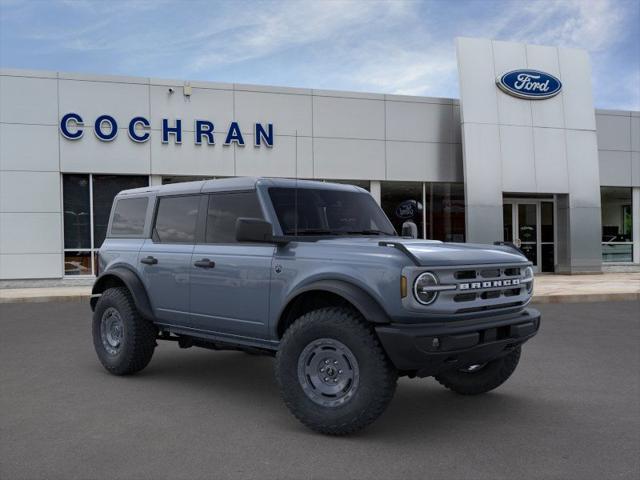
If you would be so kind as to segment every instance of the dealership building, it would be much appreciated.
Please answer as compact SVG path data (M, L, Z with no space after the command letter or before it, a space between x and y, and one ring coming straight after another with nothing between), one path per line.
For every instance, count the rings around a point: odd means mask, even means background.
M95 253L103 242L113 197L121 189L209 178L244 176L285 177L351 183L368 189L398 229L409 219L417 225L419 237L444 241L489 243L504 241L517 243L539 272L576 273L640 269L640 111L594 110L590 61L584 50L478 39L456 39L460 99L438 98L148 78L80 75L59 72L0 70L0 280L7 282L38 279L89 278L95 273ZM407 199L419 206L407 213Z

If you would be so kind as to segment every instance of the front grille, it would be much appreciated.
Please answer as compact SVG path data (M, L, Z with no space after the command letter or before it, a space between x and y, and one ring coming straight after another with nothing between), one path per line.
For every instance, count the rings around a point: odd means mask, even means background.
M457 269L451 268L436 268L432 270L438 276L439 284L443 287L439 290L437 299L434 303L432 308L442 313L460 314L512 308L525 305L530 299L526 283L522 283L525 267L520 265L493 265L489 266L467 267Z

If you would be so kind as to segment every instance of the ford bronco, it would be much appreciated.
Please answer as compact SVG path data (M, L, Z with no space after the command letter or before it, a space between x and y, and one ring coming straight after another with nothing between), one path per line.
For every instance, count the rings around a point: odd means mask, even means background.
M447 243L399 237L385 214L366 190L353 186L301 180L236 178L147 187L124 191L115 197L106 239L99 251L99 272L91 295L93 341L99 360L112 374L125 375L141 371L150 361L158 341L175 341L182 348L195 346L218 350L238 350L275 356L275 376L285 404L304 425L324 434L343 435L362 429L381 415L393 397L398 376L433 377L445 387L468 396L493 390L509 378L519 362L522 344L538 332L541 314L528 306L533 293L533 270L526 258L513 247Z

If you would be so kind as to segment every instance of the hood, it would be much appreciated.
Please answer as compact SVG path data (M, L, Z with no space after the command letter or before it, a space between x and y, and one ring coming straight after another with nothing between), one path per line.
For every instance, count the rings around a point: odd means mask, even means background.
M396 237L337 237L330 239L322 239L321 243L330 242L334 245L347 245L352 246L356 245L383 248L393 248L389 246L377 246L381 242L390 242L403 245L418 261L421 266L455 266L493 264L510 264L528 262L527 258L510 247L482 244L458 243L447 243L431 240L419 240Z
M512 248L504 246L500 246L481 244L451 243L446 243L401 239L401 243L416 257L422 266L453 266L487 264L506 264L528 262L527 258Z

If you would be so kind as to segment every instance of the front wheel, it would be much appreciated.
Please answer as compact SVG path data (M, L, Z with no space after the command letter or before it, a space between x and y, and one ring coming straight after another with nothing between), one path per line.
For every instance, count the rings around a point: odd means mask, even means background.
M485 393L498 387L504 383L512 374L518 365L522 349L518 347L508 354L484 364L472 365L465 368L441 373L434 377L438 382L447 388L457 393L465 395L473 395Z
M149 362L155 350L157 329L151 322L145 319L139 314L129 291L125 288L109 288L101 296L96 305L93 317L92 330L94 347L100 361L109 372L116 375L126 375L141 371Z
M296 418L312 430L329 435L343 435L353 433L364 428L378 418L385 410L394 394L397 380L397 372L386 356L376 337L360 315L350 309L332 307L312 311L299 318L285 333L276 357L276 376L284 402Z

